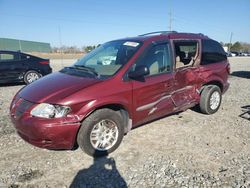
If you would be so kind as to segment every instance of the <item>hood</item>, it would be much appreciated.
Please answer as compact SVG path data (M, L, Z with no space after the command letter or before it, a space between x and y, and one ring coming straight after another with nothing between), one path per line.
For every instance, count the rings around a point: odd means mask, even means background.
M57 72L48 75L28 85L21 90L19 94L20 96L21 97L31 102L38 103L47 102L45 103L50 103L54 104L68 96L72 94L96 83L101 82L101 80L99 80L91 78L79 77L65 74L63 73Z

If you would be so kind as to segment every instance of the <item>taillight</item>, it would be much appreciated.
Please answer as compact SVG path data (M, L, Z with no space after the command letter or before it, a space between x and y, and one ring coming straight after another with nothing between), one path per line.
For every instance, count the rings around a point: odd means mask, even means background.
M38 63L42 64L47 65L49 64L49 61L42 61Z

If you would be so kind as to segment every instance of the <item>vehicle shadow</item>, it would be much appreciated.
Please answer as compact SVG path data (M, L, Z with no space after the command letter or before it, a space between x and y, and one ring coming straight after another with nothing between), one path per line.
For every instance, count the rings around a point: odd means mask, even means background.
M242 112L244 112L238 116L240 117L248 120L250 120L250 105L248 105L240 107L242 108Z
M233 76L244 78L250 79L250 71L235 71L230 74Z
M117 169L116 164L114 158L105 156L106 157L94 157L93 159L93 163L89 168L80 170L75 177L69 187L72 188L80 188L84 187L88 188L97 187L97 188L104 187L112 187L123 188L127 188L127 184Z
M25 86L25 84L23 83L13 83L1 84L0 82L0 87L6 87L19 86Z

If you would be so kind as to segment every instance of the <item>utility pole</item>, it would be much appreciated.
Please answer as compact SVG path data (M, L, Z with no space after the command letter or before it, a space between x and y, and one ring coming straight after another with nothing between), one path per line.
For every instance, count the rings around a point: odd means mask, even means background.
M230 38L229 48L228 51L230 52L231 51L232 41L233 33L231 31Z
M169 26L168 27L169 31L172 31L172 20L173 22L172 15L172 0L169 0L169 15L168 13L169 17Z
M172 14L171 9L170 7L169 16L169 31L172 31Z
M22 50L21 41L19 40L18 39L19 43L19 49L21 53Z
M61 60L61 64L62 68L64 67L63 62L63 58L62 45L61 33L61 29L59 24L58 28L59 36L59 41L60 45L59 43L60 47Z

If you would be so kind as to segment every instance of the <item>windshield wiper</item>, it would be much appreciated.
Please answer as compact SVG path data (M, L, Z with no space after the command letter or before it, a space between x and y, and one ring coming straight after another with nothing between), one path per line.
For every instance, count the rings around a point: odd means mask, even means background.
M91 67L89 67L82 65L73 65L75 66L67 67L65 68L76 69L81 70L89 72L93 74L97 77L99 77L100 76L96 70L95 72L95 69Z

